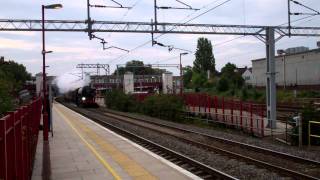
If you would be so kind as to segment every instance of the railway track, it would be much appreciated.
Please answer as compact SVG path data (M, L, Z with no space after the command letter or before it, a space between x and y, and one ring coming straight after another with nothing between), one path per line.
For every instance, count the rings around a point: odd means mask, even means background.
M290 160L293 161L300 163L304 163L319 166L320 168L320 162L309 159L304 158L281 152L276 151L269 149L256 146L227 139L215 136L208 134L177 127L170 125L143 119L130 116L113 112L105 110L106 109L100 109L105 112L103 113L107 116L115 118L123 117L132 119L152 124L159 126L176 130L205 137L212 140L217 141L234 146L238 146L242 148L250 150L256 152L267 154L284 159Z
M310 174L317 174L317 176L320 176L319 171L320 173L320 162L276 151L247 144L226 139L206 134L185 129L172 126L165 124L160 123L132 117L129 116L116 114L116 115L109 112L103 112L104 115L113 118L146 128L150 128L150 126L139 123L136 123L140 121L144 123L151 124L173 130L188 134L184 136L177 135L176 133L169 134L187 143L235 158L243 160L250 164L253 164L257 166L271 170L284 175L298 179L320 179L304 172L301 172L301 168L307 171L313 169L315 172ZM200 139L195 138L195 135L207 138L211 140L221 142L212 144L212 141L208 142L201 141ZM164 132L157 127L153 128L151 127L153 131ZM247 150L249 151L243 152L239 151L236 147ZM99 110L93 110L99 114ZM278 163L272 162L277 159ZM132 120L137 121L137 122L133 122Z
M320 179L318 178L299 170L301 167L305 170L312 169L316 171L320 171L320 162L315 161L271 150L238 142L217 137L206 134L188 130L156 122L141 119L119 114L113 114L109 112L95 109L90 109L88 113L81 112L83 115L96 114L95 120L107 117L125 122L137 126L144 128L151 129L154 131L171 136L189 144L211 151L244 161L249 164L252 164L259 167L270 170L294 179ZM282 166L276 163L272 162L275 158L280 159L281 164L287 164ZM195 137L200 136L207 140L200 140ZM247 150L245 154L243 153L243 149ZM90 118L94 118L91 115Z
M139 136L119 127L115 126L112 124L95 117L89 116L84 112L69 105L63 104L67 107L93 120L99 124L123 136L128 138L138 144L155 153L181 167L191 172L199 177L203 179L219 179L236 180L238 179L218 170L208 166L204 164L172 150Z

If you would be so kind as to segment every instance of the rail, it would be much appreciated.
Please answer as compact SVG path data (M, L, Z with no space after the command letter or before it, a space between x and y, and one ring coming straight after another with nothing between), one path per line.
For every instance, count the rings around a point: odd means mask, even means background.
M316 138L320 139L320 134L313 134L311 133L312 127L311 129L312 125L311 127L312 124L320 126L320 122L316 121L309 121L308 128L308 144L310 147L311 143L311 138Z
M235 151L230 151L226 149L225 145L229 145L235 147L237 146L244 149L254 152L268 155L280 158L286 161L301 164L306 164L310 165L319 166L320 162L280 152L260 147L230 140L213 136L206 134L197 132L160 123L138 118L116 113L112 112L106 111L108 113L104 113L102 112L105 117L109 117L123 121L143 128L152 129L152 131L157 131L157 132L166 134L162 130L154 129L136 122L123 119L126 118L131 119L158 126L163 127L177 131L181 131L184 133L190 133L190 137L194 137L195 135L199 135L213 140L225 144L223 149L218 147L214 144L210 143L210 145L195 141L189 138L186 139L175 134L169 134L171 136L186 142L189 144L192 144L205 149L209 149L215 152L223 154L237 159L241 159L246 162L254 164L260 167L269 169L289 177L296 177L299 179L319 179L317 178L289 168L281 165L264 160L260 160L253 157L241 154ZM91 109L90 111L94 112L96 115L100 111Z
M41 113L42 103L40 97L27 105L23 106L12 112L8 112L5 116L0 119L0 179L3 180L26 179L31 179L33 165L36 149L38 138L40 121L41 117Z
M124 136L146 148L155 153L160 155L163 154L164 159L170 160L175 159L172 162L186 169L190 169L190 173L191 172L200 177L204 179L225 179L236 180L237 178L231 176L214 168L208 166L202 163L197 161L177 152L167 148L149 140L128 131L113 124L103 120L97 116L90 116L86 113L84 109L81 110L77 108L64 103L63 105L81 114L86 117L87 117L103 126L108 128L117 133Z

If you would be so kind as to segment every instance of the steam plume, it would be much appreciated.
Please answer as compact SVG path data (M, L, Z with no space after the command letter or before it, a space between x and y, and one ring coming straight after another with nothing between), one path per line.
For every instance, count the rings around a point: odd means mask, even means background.
M82 79L82 77L81 72L77 71L71 71L73 72L68 72L64 74L59 76L55 79L55 83L59 89L59 92L62 93L66 93L70 91L76 90L78 88L86 86L90 84L90 78L89 74L84 74Z

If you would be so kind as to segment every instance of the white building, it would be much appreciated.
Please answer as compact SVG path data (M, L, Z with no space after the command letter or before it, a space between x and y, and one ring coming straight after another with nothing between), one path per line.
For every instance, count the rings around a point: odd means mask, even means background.
M134 77L133 73L129 72L126 72L124 75L123 85L124 93L129 94L133 93L134 91Z
M244 79L246 84L252 84L250 85L254 84L255 81L254 78L252 71L252 68L247 68L242 74L242 78Z
M276 56L275 60L276 70L276 84L279 86L294 86L298 85L301 86L320 85L320 49L316 49L292 54L288 53L286 55ZM254 78L252 85L259 86L265 86L266 82L266 58L260 59L252 60L252 71Z
M172 94L173 92L173 74L170 72L166 72L162 74L162 80L163 94Z

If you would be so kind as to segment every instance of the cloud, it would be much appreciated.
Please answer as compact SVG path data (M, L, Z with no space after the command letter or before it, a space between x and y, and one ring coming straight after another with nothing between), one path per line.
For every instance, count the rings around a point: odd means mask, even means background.
M10 49L21 50L25 50L29 51L34 50L39 48L39 43L33 43L29 41L23 40L16 40L4 38L0 38L0 49ZM38 51L37 53L39 53Z
M4 32L0 32L0 34L5 35L10 35L21 36L32 37L36 35L38 33L34 32L32 32L28 31L30 32L18 31L8 31Z

